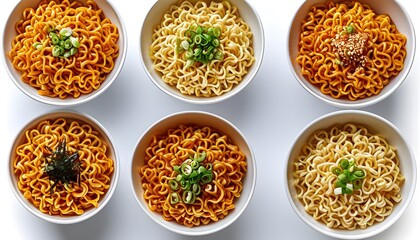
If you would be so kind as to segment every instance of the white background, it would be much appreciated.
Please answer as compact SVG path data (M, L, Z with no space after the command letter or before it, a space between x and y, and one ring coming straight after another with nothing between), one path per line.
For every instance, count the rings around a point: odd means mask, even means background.
M195 238L204 239L328 239L305 224L295 215L286 198L282 173L288 150L292 141L304 126L321 115L339 110L320 101L305 91L294 78L287 63L286 40L289 25L295 11L303 1L287 1L287 5L282 4L272 5L276 1L249 0L260 16L265 30L266 42L265 55L259 72L254 80L240 93L226 101L212 105L194 105L182 102L166 95L153 85L144 72L139 55L139 34L144 17L155 1L151 0L132 1L124 0L110 0L123 16L128 34L128 53L124 68L117 79L107 91L92 101L73 108L93 116L107 128L116 142L121 161L120 181L114 196L105 208L92 218L84 222L72 225L57 225L38 219L21 206L13 194L9 185L7 166L10 147L18 130L30 119L38 115L59 108L37 102L24 95L11 81L5 70L4 63L0 68L0 169L0 238L5 239L161 239L194 239L170 232L151 220L136 203L130 187L129 170L133 150L138 139L145 130L157 120L171 113L186 110L203 110L222 116L237 126L247 138L253 149L257 162L257 186L251 203L238 220L227 228L214 234ZM396 125L407 138L413 149L416 157L420 160L420 106L419 94L420 86L420 64L417 58L408 78L391 96L379 103L363 110L375 113L389 120ZM412 202L406 212L390 229L371 239L417 239L420 235L419 219L420 213L420 191L417 190ZM418 33L420 32L420 16L415 0L400 0L410 15ZM2 34L6 19L18 0L2 0L0 10L0 30Z

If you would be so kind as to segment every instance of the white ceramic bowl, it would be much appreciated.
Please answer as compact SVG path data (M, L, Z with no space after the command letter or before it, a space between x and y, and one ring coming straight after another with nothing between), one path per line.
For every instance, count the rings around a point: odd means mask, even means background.
M407 208L413 196L416 183L416 162L412 151L407 141L398 129L391 123L385 119L372 113L355 110L342 110L322 116L308 124L299 134L293 142L289 151L284 173L286 193L290 204L295 212L303 221L314 229L326 235L337 238L344 239L360 239L370 237L380 233L395 223ZM314 132L321 129L326 129L336 124L342 124L348 122L353 122L366 126L370 132L379 133L387 140L390 145L396 147L400 162L400 169L405 178L401 191L402 201L395 206L392 212L383 222L375 224L365 229L349 230L340 230L328 228L324 223L316 220L306 212L302 204L297 197L296 190L293 183L293 161L299 154L303 146Z
M16 22L22 18L22 13L24 9L29 7L36 8L39 2L38 0L20 0L9 16L5 24L2 41L2 56L4 60L7 72L14 83L20 90L28 96L40 102L52 105L63 106L67 106L81 104L89 101L95 98L105 91L115 80L123 67L126 56L127 48L127 35L123 21L121 16L110 2L105 0L95 0L99 8L101 8L106 17L110 19L118 28L119 32L119 38L118 42L119 50L119 54L115 61L115 65L112 71L107 75L105 80L97 90L95 90L88 94L83 94L77 98L69 97L65 99L55 98L39 95L36 89L25 83L21 79L21 73L14 68L8 56L11 49L12 40L16 35L15 26ZM83 3L86 3L86 0L79 0Z
M323 94L319 89L319 88L313 85L301 75L301 66L296 61L298 53L298 46L301 24L308 13L311 6L318 3L326 2L326 0L308 0L303 2L295 14L290 25L288 39L288 51L289 55L288 62L295 77L301 86L315 97L331 105L342 108L352 109L365 107L379 102L393 93L402 83L408 75L414 60L416 39L413 25L409 16L403 7L398 1L390 0L377 1L361 0L359 2L368 4L377 14L386 14L390 16L393 22L397 27L398 31L407 37L407 41L406 45L407 53L404 63L404 68L396 77L392 79L388 85L377 95L354 101L343 99L336 99L328 95Z
M104 208L113 195L117 185L119 177L119 168L120 170L118 153L113 140L107 131L97 120L86 114L73 111L61 110L46 113L36 117L28 122L27 124L20 129L10 150L8 167L10 184L14 194L23 207L29 211L29 212L38 217L49 222L60 224L71 224L81 222L92 217ZM111 180L110 186L105 195L102 196L98 203L98 208L91 208L87 210L80 216L63 216L51 215L43 213L23 196L23 195L17 186L17 179L13 172L13 160L15 159L16 155L15 149L25 141L25 134L26 130L34 128L40 122L44 120L57 118L62 117L66 119L87 123L88 124L99 133L102 138L107 144L109 148L108 156L114 160L114 171Z
M202 104L207 104L216 103L227 99L235 95L247 86L256 75L260 67L263 57L265 41L262 23L255 9L245 0L231 0L230 2L238 7L239 13L242 18L250 27L253 34L253 45L255 61L239 84L235 86L232 90L219 96L209 97L201 97L185 95L181 93L178 89L165 83L159 74L154 70L152 61L149 55L149 49L152 43L153 28L160 24L164 13L169 10L170 6L176 4L178 0L158 0L149 11L143 22L140 37L140 49L143 66L147 74L154 84L162 91L171 96L189 103ZM189 0L194 2L196 0Z
M162 226L174 232L181 234L194 236L205 235L219 231L225 228L235 221L242 213L248 205L252 197L254 191L256 180L256 162L250 146L245 138L239 130L233 124L222 118L213 114L197 111L188 111L173 114L165 117L159 120L146 130L137 143L133 153L133 157L131 165L131 182L134 195L139 205L149 217ZM225 218L216 222L212 222L207 225L202 225L190 228L180 224L175 221L168 221L164 220L161 214L150 210L147 203L143 198L144 191L141 185L141 181L139 173L139 169L144 165L144 154L146 149L155 135L165 134L169 128L175 128L180 124L197 124L200 126L208 126L222 133L226 134L239 149L245 154L247 163L247 171L243 183L243 189L240 197L235 202L235 209L230 212Z

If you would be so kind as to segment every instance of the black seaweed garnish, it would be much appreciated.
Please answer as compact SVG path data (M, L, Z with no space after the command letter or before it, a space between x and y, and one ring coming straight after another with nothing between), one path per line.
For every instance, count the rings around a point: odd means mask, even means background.
M44 168L44 172L48 175L49 179L54 182L50 189L51 195L54 191L54 189L58 183L65 184L71 184L72 182L76 183L77 182L80 186L80 181L81 165L78 152L71 153L67 151L66 146L66 141L65 139L57 146L56 150L52 151L48 149L51 153L49 154L44 154L46 165Z

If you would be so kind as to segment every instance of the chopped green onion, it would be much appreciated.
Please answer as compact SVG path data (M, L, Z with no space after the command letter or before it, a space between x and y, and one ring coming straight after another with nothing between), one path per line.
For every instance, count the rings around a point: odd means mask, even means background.
M70 51L70 55L72 55L72 56L77 53L77 48L71 48Z
M186 58L189 59L193 57L194 56L192 50L189 49L185 54Z
M355 29L353 25L352 24L348 25L346 28L345 26L345 32L346 30L348 34L351 34L355 32Z
M52 55L55 57L57 57L63 55L64 51L64 49L62 47L58 46L54 46L52 51Z
M192 185L192 191L196 196L200 194L201 190L201 188L199 184L196 183Z
M336 187L342 187L342 188L346 187L346 183L340 181L336 181L335 184Z
M185 40L181 42L181 45L184 50L188 50L190 46L190 43L189 45L188 41Z
M181 183L181 188L184 190L189 190L191 188L191 184L192 185L190 181L182 180L181 179L180 185Z
M194 157L191 156L180 165L182 166L173 166L174 172L177 172L177 176L173 179L168 182L170 187L172 191L178 191L179 185L182 190L182 201L187 204L191 204L195 202L196 197L201 193L201 188L200 184L206 184L212 181L213 178L212 165L211 163L206 163L207 167L211 169L209 170L201 163L206 157L206 152L203 151L201 154L195 154Z
M338 187L334 189L334 194L337 195L341 195L342 193L342 189L344 188L340 187Z
M76 47L75 49L74 47L70 49L70 53L71 55L75 55L78 51Z
M332 167L331 170L332 173L337 176L337 180L335 183L336 188L334 190L334 194L338 195L339 194L352 194L354 190L360 189L363 181L362 179L367 175L362 169L358 169L353 158L349 160L344 158L338 162L338 167Z
M172 205L178 203L179 201L179 196L176 192L172 192L174 193L171 193L170 198L170 202Z
M206 152L204 150L199 157L195 159L199 162L203 162L201 161L205 160L206 156Z
M347 178L351 177L350 176L350 172L349 169L345 169L344 168L343 173L346 177Z
M200 166L198 169L198 172L201 173L207 172L207 170L204 166Z
M202 41L201 45L205 46L206 45L210 43L212 39L208 34L203 34L201 35Z
M344 194L352 194L353 192L354 191L347 188L342 188L343 195Z
M219 61L223 59L223 53L217 49L220 45L220 40L217 38L220 36L221 32L220 28L211 27L209 28L204 27L193 24L189 29L185 31L184 36L189 38L183 41L177 38L176 45L176 51L179 52L187 51L184 55L186 59L186 67L190 67L196 62L200 62L205 64L215 59Z
M196 30L196 34L202 34L204 30L204 28L200 26L198 26Z
M343 172L342 171L340 168L336 167L335 167L331 169L331 172L334 174L338 176L339 175Z
M202 54L202 49L198 48L197 48L193 50L195 51L194 52L193 55L196 56L200 56L201 52Z
M52 54L54 57L67 58L74 55L78 52L78 47L80 47L80 44L77 38L71 36L73 32L71 28L64 28L60 30L58 35L56 32L53 32L57 30L49 28L48 30L49 32L49 36L51 39L51 41L53 49L52 50ZM67 51L64 50L69 50Z
M203 54L207 56L213 53L214 48L215 47L211 46L208 48L203 50Z
M215 58L214 56L215 59L220 61L223 60L224 57L222 52L221 51L217 51L215 54Z
M218 39L213 39L212 44L214 47L218 47L220 44L220 40Z
M340 164L340 165L343 169L347 169L349 165L349 161L346 159L342 159L339 164Z
M192 204L194 203L196 198L192 191L184 191L183 196L183 202L187 204Z
M342 173L338 176L338 180L341 182L345 182L347 178L346 175L347 174Z
M202 183L204 184L208 183L212 181L212 173L210 172L208 172L204 174L201 179Z
M185 176L187 176L191 174L192 170L192 169L191 165L186 164L182 164L181 167L181 173Z
M353 175L357 177L357 178L361 178L365 177L365 172L362 170L357 170L355 171L354 171Z
M219 28L214 28L213 32L214 36L218 38L219 36L220 38L221 33L221 29Z
M64 38L69 37L71 36L73 32L71 28L69 27L65 28L64 28L60 30L59 34Z
M362 179L355 179L353 182L353 188L356 189L360 189L362 185L363 182Z
M172 179L169 181L170 188L175 191L179 189L179 186L178 182Z
M72 43L70 39L66 39L68 40L65 40L63 44L65 49L71 49L73 47Z
M60 43L60 39L57 34L56 34L52 32L51 31L49 35L51 39L53 45L58 45Z
M207 30L207 34L211 36L211 37L215 37L214 34L214 29L215 28L211 27Z
M198 45L201 44L202 39L201 35L198 35L198 34L194 36L194 43Z
M198 169L200 165L200 164L197 160L193 160L191 163L192 170L193 169Z
M195 177L199 175L198 171L194 170L193 170L191 174L190 173L189 178L193 180Z
M38 50L42 50L43 48L43 47L42 43L38 42L35 42L33 45L34 48Z

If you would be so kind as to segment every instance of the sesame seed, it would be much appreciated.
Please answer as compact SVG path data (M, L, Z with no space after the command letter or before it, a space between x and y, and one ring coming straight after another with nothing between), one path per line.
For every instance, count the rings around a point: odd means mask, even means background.
M367 44L368 36L366 33L353 33L349 34L336 34L332 41L333 50L335 54L339 59L343 66L353 65L356 67L363 67L366 63Z

